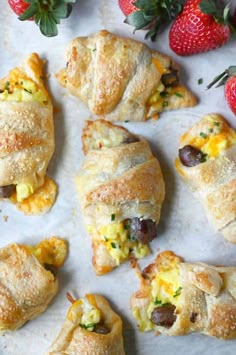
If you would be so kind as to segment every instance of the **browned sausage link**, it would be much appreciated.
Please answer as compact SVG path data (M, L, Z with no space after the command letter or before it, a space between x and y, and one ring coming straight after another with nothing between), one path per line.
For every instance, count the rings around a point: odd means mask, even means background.
M175 69L171 69L171 72L167 73L162 75L161 80L162 84L167 87L170 86L175 86L179 84L178 71Z
M141 219L137 217L129 220L126 220L126 224L128 224L130 232L130 239L133 240L138 240L144 244L146 244L150 242L156 237L157 233L157 227L155 222L150 219Z
M140 141L138 137L134 136L131 136L127 138L123 141L124 144L128 144L138 142Z
M161 306L154 309L151 315L151 321L156 325L168 328L172 327L172 326L176 320L177 317L176 316L174 313L176 308L175 306L170 304L171 305Z
M12 184L13 185L1 186L0 189L0 198L8 198L12 196L14 194L16 190L16 186Z
M195 148L190 145L187 145L180 149L179 150L179 158L181 162L184 166L191 167L195 166L203 162L204 160L205 155L199 149Z
M110 332L106 326L103 324L99 323L97 324L96 324L93 331L96 333L101 334L108 334Z

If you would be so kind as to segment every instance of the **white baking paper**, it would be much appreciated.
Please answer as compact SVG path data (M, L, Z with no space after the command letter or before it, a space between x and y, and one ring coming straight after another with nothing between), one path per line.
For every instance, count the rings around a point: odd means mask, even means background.
M65 65L64 48L68 41L75 37L89 34L105 28L117 34L128 36L144 42L144 31L134 33L131 27L123 23L124 17L118 7L118 0L78 0L69 19L63 20L59 28L59 35L54 38L45 38L33 22L20 22L10 9L6 1L0 0L1 7L0 18L1 29L0 34L0 77L4 76L11 68L19 64L30 52L36 52L47 61L47 70L49 74L49 85L54 101L55 109L55 122L56 150L49 167L49 175L55 179L59 186L59 194L55 205L48 214L38 217L28 217L16 211L13 205L0 202L0 248L11 242L34 244L46 237L55 235L68 239L70 247L69 257L59 274L60 282L60 291L46 312L17 331L0 337L0 355L39 355L44 353L55 338L65 318L69 304L65 296L68 291L75 297L82 296L86 293L100 293L108 298L115 310L121 315L124 325L125 352L130 355L177 354L186 355L207 354L235 354L236 341L222 341L197 334L180 337L155 336L153 332L147 333L139 333L129 308L130 295L137 290L139 285L135 274L127 262L106 276L96 276L91 265L92 250L79 207L74 182L74 178L83 159L81 144L81 134L85 119L93 118L87 108L75 98L66 93L57 83L54 74ZM166 196L158 229L158 238L152 242L153 254L140 261L140 265L144 267L154 260L156 253L165 249L172 250L190 262L199 261L219 264L236 265L236 246L225 241L208 223L201 205L180 179L174 168L179 136L190 127L206 113L216 112L224 115L236 128L236 118L226 105L222 88L206 91L206 86L212 78L230 65L236 64L236 42L232 40L222 48L207 53L189 57L178 57L168 47L168 28L155 43L146 42L152 47L173 57L181 66L181 75L183 82L199 97L199 104L194 108L163 113L158 121L150 121L143 123L123 123L130 131L145 136L151 144L153 151L159 160L162 168L166 184ZM198 78L203 78L203 83L198 85ZM236 5L235 0L231 4Z

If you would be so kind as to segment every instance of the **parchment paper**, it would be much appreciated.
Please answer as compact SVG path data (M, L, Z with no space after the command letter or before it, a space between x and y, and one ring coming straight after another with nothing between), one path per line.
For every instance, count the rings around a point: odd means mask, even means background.
M0 336L0 355L39 355L44 353L55 338L65 318L69 304L66 298L66 292L70 291L74 297L82 296L86 293L100 293L107 297L116 311L122 316L124 323L124 336L126 353L131 355L170 354L182 354L186 355L203 354L235 354L236 341L222 341L196 334L180 337L156 337L153 332L139 333L129 308L129 300L132 293L138 289L139 283L133 270L126 263L108 275L96 277L91 264L92 253L89 240L80 211L74 183L74 178L83 159L81 144L81 133L85 120L92 117L83 104L68 94L57 84L54 74L65 65L64 48L67 42L76 36L87 35L104 28L121 35L130 36L143 41L144 32L137 32L133 35L132 28L123 23L124 18L118 7L117 0L78 0L69 19L63 21L59 27L59 35L54 38L43 37L33 22L21 23L9 8L6 1L0 0L1 7L0 18L0 50L1 56L0 77L4 76L13 66L18 65L30 52L36 52L48 61L49 85L56 109L55 120L56 150L49 168L49 175L55 179L59 186L59 194L55 205L48 214L38 217L27 217L16 211L15 207L7 203L0 202L0 247L12 242L34 244L46 237L55 235L68 239L70 246L70 253L65 265L60 271L60 291L45 313L16 332ZM236 127L236 119L227 106L223 97L223 88L206 90L206 86L212 78L230 65L235 64L236 51L234 40L217 50L204 54L184 58L178 57L168 47L168 29L153 43L147 43L152 47L172 56L182 67L181 74L182 80L199 98L199 103L196 107L162 114L159 120L135 124L129 123L123 124L132 132L144 135L149 141L161 165L166 183L166 196L158 229L158 238L152 242L153 254L140 261L142 268L153 261L157 252L167 249L172 250L189 261L199 261L219 264L236 265L236 246L223 240L222 235L216 233L208 223L201 205L180 179L175 171L173 162L176 156L179 136L206 113L215 112L222 114ZM198 78L203 78L203 84L198 85Z

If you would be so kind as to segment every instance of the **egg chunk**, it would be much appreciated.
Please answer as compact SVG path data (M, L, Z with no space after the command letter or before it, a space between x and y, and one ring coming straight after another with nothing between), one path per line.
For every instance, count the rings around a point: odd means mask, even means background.
M98 229L99 237L101 241L105 246L114 260L116 261L116 265L120 265L121 262L127 259L130 254L137 258L142 258L149 254L150 250L148 246L143 244L130 236L129 226L123 221L118 223L113 223L106 225L102 226ZM92 232L94 228L89 226L87 231Z
M94 296L89 294L90 295L87 295L83 298L81 298L73 303L70 308L67 315L67 319L73 322L74 324L78 324L83 328L87 330L92 332L93 331L96 324L100 323L101 319L101 312L97 306L96 301Z

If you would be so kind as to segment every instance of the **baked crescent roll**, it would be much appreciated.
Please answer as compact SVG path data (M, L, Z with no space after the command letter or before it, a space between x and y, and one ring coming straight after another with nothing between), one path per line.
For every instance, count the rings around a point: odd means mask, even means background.
M218 231L222 232L225 238L231 242L236 243L236 133L220 115L210 114L205 116L186 133L180 138L179 157L176 161L176 168L185 181L191 186L203 204L209 220Z
M12 202L16 203L17 208L28 214L39 214L47 212L54 202L56 195L56 184L48 178L45 182L45 173L54 150L53 106L49 95L43 83L43 62L36 53L32 53L25 61L22 65L11 70L6 77L0 80L0 198L10 198ZM37 195L33 194L41 189Z
M160 166L157 160L153 155L147 141L132 134L122 127L114 125L104 120L98 120L93 122L88 121L83 131L83 148L86 155L85 159L76 178L76 183L81 205L88 231L91 237L93 252L93 265L97 274L101 275L111 271L115 267L130 257L141 258L149 253L148 243L157 235L157 225L159 221L161 208L165 193L165 187Z
M68 295L72 303L67 315L66 319L55 341L51 346L47 354L50 355L57 355L61 354L66 355L95 355L125 355L123 344L122 331L122 319L114 312L105 298L99 295L91 294L87 294L85 297L74 301L70 295Z
M186 263L179 257L170 251L166 251L159 254L156 258L154 263L145 268L140 276L141 282L140 290L133 294L131 301L131 309L141 331L155 330L159 333L172 336L183 335L193 332L199 332L209 336L225 339L229 339L236 338L236 267L218 267L200 263Z
M26 322L36 317L45 311L48 305L57 293L58 287L57 269L62 266L67 254L67 246L65 241L55 237L40 242L36 247L16 244L11 244L0 249L0 331L15 330L22 326Z
M96 115L102 116L111 121L143 121L152 117L157 117L159 112L168 110L194 106L196 103L196 98L183 85L179 83L178 74L178 67L169 57L149 48L145 45L132 39L119 37L112 34L104 30L86 37L79 37L72 40L68 45L66 50L67 66L58 73L57 77L60 84L68 89L71 94L76 96L85 103L92 112Z

